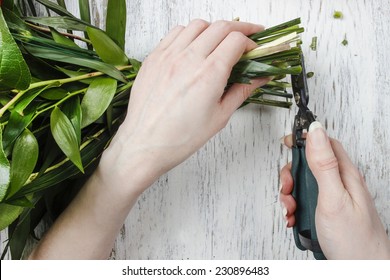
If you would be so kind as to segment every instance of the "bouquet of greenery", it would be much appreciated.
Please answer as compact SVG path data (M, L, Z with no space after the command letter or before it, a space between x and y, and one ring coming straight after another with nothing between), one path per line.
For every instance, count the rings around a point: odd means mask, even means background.
M68 204L97 165L100 156L109 143L126 113L131 87L141 66L140 62L124 54L126 17L125 0L108 1L105 31L91 25L89 1L79 0L80 19L68 12L63 1L33 0L22 1L0 0L0 203L0 230L8 228L8 242L2 256L10 249L13 259L21 258L28 236L34 236L34 230L44 216L54 220ZM233 69L227 88L233 83L249 83L252 77L275 76L274 80L256 91L244 104L253 103L289 108L291 95L286 90L291 84L281 81L286 75L300 73L300 41L297 34L304 30L299 26L300 20L296 19L250 36L260 47L245 54ZM47 12L47 16L38 15L35 8L42 4ZM74 31L82 31L84 36L77 36Z

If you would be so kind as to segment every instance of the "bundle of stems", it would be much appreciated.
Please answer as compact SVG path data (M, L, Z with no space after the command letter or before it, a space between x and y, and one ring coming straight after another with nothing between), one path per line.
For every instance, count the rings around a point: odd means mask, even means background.
M80 0L80 19L67 11L64 1L32 0L23 1L3 0L0 4L0 103L0 230L7 228L9 239L2 259L9 248L13 259L21 258L28 236L34 237L34 230L44 217L55 220L95 168L102 153L109 143L126 113L131 88L141 66L139 61L128 58L124 52L125 40L126 13L125 0L108 1L105 31L91 25L89 2ZM249 83L253 77L275 76L274 80L256 91L243 105L250 103L262 104L289 108L291 95L288 91L289 83L281 81L286 75L300 73L300 43L298 34L304 30L299 27L300 20L296 19L265 30L250 37L258 43L259 47L245 54L233 69L227 88L233 83ZM48 16L39 16L35 8L41 4L47 11ZM84 36L74 35L75 31L84 31Z

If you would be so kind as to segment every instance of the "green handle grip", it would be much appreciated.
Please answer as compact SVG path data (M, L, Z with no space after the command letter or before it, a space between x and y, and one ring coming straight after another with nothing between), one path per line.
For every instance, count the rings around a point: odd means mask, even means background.
M314 257L321 260L326 259L320 247L317 236L315 224L315 213L317 204L318 192L318 187L317 182L310 169L306 160L305 147L292 147L292 167L291 171L294 183L293 191L292 194L296 201L297 207L295 213L296 222L293 228L294 237L296 245L300 250L309 250L313 251Z

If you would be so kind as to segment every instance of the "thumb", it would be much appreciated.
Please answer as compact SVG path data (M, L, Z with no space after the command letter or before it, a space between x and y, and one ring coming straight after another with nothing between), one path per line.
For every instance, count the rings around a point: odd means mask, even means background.
M310 125L306 143L306 155L309 166L313 174L317 181L319 190L319 202L327 207L339 205L339 202L345 192L344 185L340 176L338 160L335 155L328 137L320 122L316 121Z
M232 115L243 103L252 93L255 89L264 85L271 81L273 77L262 77L264 78L259 78L251 80L251 84L242 84L236 83L231 86L222 98L222 103L225 111L227 111L229 115Z

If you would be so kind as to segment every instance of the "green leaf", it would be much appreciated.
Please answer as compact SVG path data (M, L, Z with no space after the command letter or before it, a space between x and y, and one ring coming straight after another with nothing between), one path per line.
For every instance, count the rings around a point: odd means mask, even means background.
M54 2L47 0L35 0L40 3L49 9L55 12L60 15L65 16L74 17L74 15L67 11L66 8L65 8L60 5L54 3Z
M79 146L81 143L81 127L82 113L80 104L80 100L78 96L75 96L69 100L63 105L62 110L67 117L68 117L71 122L76 133L77 138Z
M55 28L60 28L70 30L84 31L87 29L86 28L89 24L76 18L74 18L66 16L54 16L52 17L26 17L25 20L31 22L44 25Z
M21 134L31 121L36 109L34 108L29 108L24 112L24 116L20 115L19 113L14 110L11 111L11 114L8 123L5 128L4 130L3 139L3 145L4 149L6 152L11 150L12 145L19 135Z
M135 59L131 58L129 59L130 61L130 63L133 67L135 73L138 73L139 69L140 71L141 66L141 62Z
M273 34L276 34L284 31L285 30L301 23L301 19L299 18L297 18L290 21L268 28L263 31L256 33L250 36L251 40L255 40L269 36Z
M13 0L2 0L4 1L0 1L1 2L3 2L2 5L0 5L2 9L6 8L10 10L13 10L14 6Z
M18 29L16 30L25 32L28 34L26 31L31 32L31 28L13 11L11 9L3 8L2 7L4 17L10 30L11 30L10 23L14 24Z
M90 15L90 11L89 0L79 0L79 6L80 14L80 18L84 21L88 23L91 23Z
M0 104L1 106L5 106L11 99L10 97L4 95L0 95Z
M106 74L122 82L126 83L126 79L120 71L113 66L109 64L96 60L77 57L70 57L62 52L54 49L47 48L43 48L32 46L24 46L32 55L43 58L62 62L81 66L86 67L97 70Z
M232 74L229 79L229 83L239 82L246 78L250 79L251 78L280 75L281 74L299 74L302 70L300 66L296 66L287 68L281 68L250 60L245 60L247 61L242 61L236 64L233 68Z
M88 72L76 71L71 70L67 69L57 66L58 69L65 74L70 77L74 77L81 76L87 74L88 74ZM90 84L94 79L95 78L86 78L88 79L79 80L79 82L86 84Z
M50 28L51 33L55 42L72 47L78 47L78 45L73 41L67 37L61 34L53 28Z
M0 202L2 201L6 194L8 190L10 182L10 164L4 152L2 142L2 130L0 125Z
M20 224L18 223L15 228L9 236L10 236L10 242L9 247L10 245L11 256L13 260L17 260L21 259L24 251L25 247L30 231L30 215L28 215Z
M6 228L19 217L23 210L23 207L11 205L3 203L0 203L0 231Z
M37 96L41 94L41 92L47 89L60 86L60 83L58 82L54 82L40 89L34 89L27 92L23 97L15 106L14 110L20 114L20 115L24 115L24 111L27 107Z
M103 78L96 78L90 85L81 103L82 115L82 129L97 120L106 110L115 94L117 85L117 81L113 79L109 78L101 77Z
M57 0L58 5L59 5L65 9L66 9L66 7L65 0Z
M10 201L8 199L7 204L18 206L26 208L34 208L34 203L29 199L25 196L23 197L19 197L21 198L14 199Z
M8 29L1 8L0 10L0 88L7 89L14 88L22 90L28 88L31 80L31 75L29 71L28 67L17 45L11 35Z
M61 166L44 174L23 187L14 197L15 199L29 194L38 192L43 191L56 185L80 173L79 169L75 167L76 166L68 161ZM81 155L84 166L88 166L97 160L103 151L111 137L111 135L107 132L94 139L94 142L86 146L82 151Z
M67 96L68 95L68 91L62 88L50 88L41 92L40 97L50 100L59 100Z
M41 176L42 176L49 166L54 162L56 158L61 155L61 151L59 147L55 143L55 141L51 133L48 133L46 137L45 145L44 146L43 157L44 159L42 164L41 164L39 172L36 179L34 181Z
M81 172L85 172L84 171L81 159L79 146L76 133L71 122L63 112L56 106L51 113L50 121L51 131L54 138L56 142L60 148L64 153L78 168Z
M33 2L33 0L27 0L28 4L28 5L33 16L37 16L37 14L35 6ZM25 16L28 12L27 11L27 7L25 5L25 1L19 1L18 0L19 4L19 8L20 7L20 3L24 5L23 9L23 13ZM21 8L20 10L22 10ZM21 2L23 3L21 3L20 2Z
M23 133L19 136L14 145L12 154L11 175L11 182L9 190L6 198L12 197L23 185L27 180L33 171L37 162L39 149L37 140L33 134L26 128Z
M126 6L126 0L109 0L107 5L106 28L106 32L109 37L123 50L125 45L126 21L126 17L127 13Z
M86 29L89 37L96 52L103 61L110 64L118 66L120 65L124 65L128 64L128 59L126 55L120 47L103 31L95 28L87 27Z
M92 51L85 49L81 48L78 46L70 46L58 43L52 39L45 38L37 36L26 36L17 34L13 34L13 38L18 41L22 44L24 48L31 46L31 47L36 48L47 51L54 50L61 53L68 55L70 57L76 56L77 57L92 58L96 58L98 57L96 53ZM51 67L44 67L47 68Z

